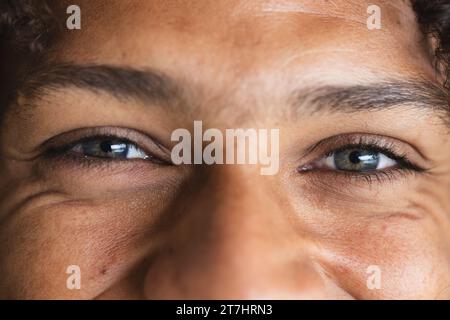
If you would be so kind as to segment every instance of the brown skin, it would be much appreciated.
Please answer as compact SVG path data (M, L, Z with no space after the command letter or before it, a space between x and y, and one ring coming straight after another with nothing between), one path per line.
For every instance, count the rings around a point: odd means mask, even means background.
M383 29L370 31L366 27L366 1L349 1L278 1L285 6L268 6L275 1L178 1L123 1L82 1L82 30L68 32L50 56L54 62L95 63L157 69L180 81L189 93L190 111L180 112L137 103L119 101L109 96L73 88L50 91L34 108L18 114L17 108L27 104L26 99L7 113L2 130L0 173L0 257L0 298L121 298L188 298L377 299L450 298L450 138L447 128L433 112L408 109L373 112L316 114L300 113L298 117L285 117L290 91L312 83L343 84L365 84L391 78L424 78L440 84L423 47L413 13L405 1L376 1L383 13ZM47 159L36 151L45 140L74 129L93 127L121 127L146 133L135 142L153 151L150 136L157 137L170 154L170 133L177 128L192 128L193 120L202 120L206 128L280 128L280 172L274 176L261 176L255 165L203 166L164 166L143 161L79 163ZM330 150L318 150L304 156L308 147L324 139L345 134L386 138L416 163L431 170L426 173L399 175L370 182L320 170L299 174L296 169ZM65 272L68 265L80 265L82 290L67 290ZM378 265L382 272L381 290L369 290L366 285L368 265Z

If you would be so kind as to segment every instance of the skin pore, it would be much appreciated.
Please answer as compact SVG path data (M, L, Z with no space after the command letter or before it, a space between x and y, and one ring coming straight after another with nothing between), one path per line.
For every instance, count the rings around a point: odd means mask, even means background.
M407 1L370 1L382 8L382 29L367 30L367 1L256 1L156 0L152 1L79 1L82 12L82 30L68 30L47 54L47 64L30 81L30 89L5 111L0 138L0 257L0 298L232 299L450 299L450 134L445 92L422 40L413 12ZM175 166L170 164L171 132L178 128L192 129L193 120L202 120L204 128L280 128L280 170L276 176L261 176L256 165ZM325 169L322 160L338 149L362 144L388 151L398 158L396 167L377 172L363 173ZM78 156L71 151L79 142L104 138L130 141L156 161L137 159L123 160ZM66 268L71 265L81 266L81 290L66 289ZM381 289L370 290L367 286L369 265L381 268ZM386 89L380 100L368 93L372 87ZM386 106L392 92L401 98ZM149 86L136 86L132 79Z

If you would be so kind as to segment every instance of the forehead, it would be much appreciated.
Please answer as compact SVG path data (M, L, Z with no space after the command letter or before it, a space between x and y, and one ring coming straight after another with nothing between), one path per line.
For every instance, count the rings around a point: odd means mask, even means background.
M418 75L430 78L433 71L425 49L420 47L420 33L408 1L365 1L361 0L343 1L302 1L258 0L250 1L228 0L217 1L205 0L161 0L143 1L127 1L81 1L82 30L67 32L61 50L56 50L56 59L88 63L114 64L156 68L176 77L208 87L213 79L215 83L231 85L238 80L249 85L267 86L273 89L280 83L294 83L318 79L331 83L352 83L380 77ZM373 3L381 8L381 30L371 30L367 29L368 8Z

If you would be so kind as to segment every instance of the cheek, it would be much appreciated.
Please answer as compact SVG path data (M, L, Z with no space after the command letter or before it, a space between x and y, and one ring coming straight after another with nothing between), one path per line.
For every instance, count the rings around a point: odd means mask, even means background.
M171 203L169 194L153 196L148 191L123 195L115 194L107 198L84 200L75 204L71 202L40 208L27 207L27 210L17 212L0 227L0 240L3 245L0 248L0 273L8 276L0 278L0 296L15 298L92 298L100 294L135 267L157 244L160 238L157 230L166 209L165 203ZM66 273L68 266L79 266L81 273L81 290L68 290L66 283L70 275Z
M324 266L337 280L340 285L356 298L371 299L375 298L394 299L406 299L435 298L442 289L443 279L450 279L448 253L450 248L445 244L444 237L435 237L439 230L431 220L410 220L400 217L388 217L380 221L374 221L367 223L361 223L343 228L337 228L334 240L326 245ZM380 288L375 287L374 282L379 277Z

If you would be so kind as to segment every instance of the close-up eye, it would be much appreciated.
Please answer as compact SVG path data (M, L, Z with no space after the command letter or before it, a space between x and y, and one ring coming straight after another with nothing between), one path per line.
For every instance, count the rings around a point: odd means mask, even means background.
M115 127L99 127L93 128L79 129L64 133L50 139L42 144L42 153L52 159L57 159L62 157L80 163L88 161L95 161L100 165L105 162L118 161L122 162L126 161L143 160L157 164L171 164L170 152L152 137L144 133L130 129Z
M324 158L322 158L315 162L315 165L320 168L332 169L335 170L357 172L364 172L387 169L394 167L399 163L385 154L376 150L354 147L356 148L347 148L342 150L334 151Z
M320 154L315 159L299 167L298 172L307 172L316 170L357 175L375 175L383 173L404 172L423 172L425 169L415 164L412 159L416 159L414 148L403 142L398 141L385 137L368 135L350 134L351 135L335 136L321 141L310 148L310 152Z
M136 145L125 140L114 139L104 138L97 138L87 141L81 142L72 147L70 151L74 154L86 157L91 157L115 159L120 160L141 159L145 160L151 158L145 152Z

